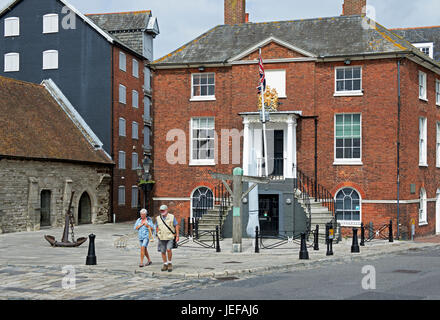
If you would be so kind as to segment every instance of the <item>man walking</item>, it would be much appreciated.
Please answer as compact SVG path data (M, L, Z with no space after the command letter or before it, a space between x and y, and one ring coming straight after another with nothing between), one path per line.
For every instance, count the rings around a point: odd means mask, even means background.
M175 237L177 243L179 240L179 226L175 217L170 213L168 213L168 207L165 205L160 205L160 215L157 219L157 233L159 240L159 250L161 253L164 265L160 271L166 271L171 272L173 268L172 263L172 255L173 241Z

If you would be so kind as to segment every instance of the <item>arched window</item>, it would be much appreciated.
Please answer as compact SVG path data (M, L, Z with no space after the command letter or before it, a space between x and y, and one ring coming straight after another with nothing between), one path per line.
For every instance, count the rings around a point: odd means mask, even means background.
M419 224L426 224L427 222L427 196L426 192L424 188L421 188L420 193L419 213Z
M355 189L349 188L344 188L338 192L336 196L336 212L337 220L343 225L355 225L360 224L361 220L361 200L359 194Z
M213 194L211 190L209 188L205 187L200 187L194 191L192 197L191 202L192 200L192 205L193 217L199 218L206 214L208 209L212 209L213 207Z

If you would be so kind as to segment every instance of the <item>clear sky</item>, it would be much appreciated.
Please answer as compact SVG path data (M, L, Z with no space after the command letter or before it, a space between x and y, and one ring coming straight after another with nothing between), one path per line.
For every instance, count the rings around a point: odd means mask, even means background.
M93 13L116 12L150 9L158 19L161 34L155 39L154 58L159 58L178 48L218 24L223 24L224 0L66 0L83 13ZM322 17L337 16L341 14L343 0L247 0L247 11L250 15L250 22L256 22L289 20ZM389 28L440 25L440 0L367 0L368 5L374 7L376 12L376 21ZM0 0L1 8L12 0ZM23 0L37 2L40 0Z

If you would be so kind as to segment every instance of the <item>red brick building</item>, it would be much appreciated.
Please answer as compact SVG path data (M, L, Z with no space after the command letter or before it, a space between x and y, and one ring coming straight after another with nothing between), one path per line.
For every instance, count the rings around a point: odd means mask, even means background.
M250 23L245 21L245 4L235 7L234 2L225 0L225 25L216 26L193 41L153 63L154 119L155 179L158 183L154 194L155 206L166 202L179 217L193 216L194 206L203 194L210 196L220 181L211 178L210 171L230 174L235 167L242 166L245 175L265 176L266 161L272 182L265 186L258 186L249 194L245 208L249 214L248 228L259 223L262 230L276 233L288 230L294 181L305 175L329 192L336 205L335 214L345 233L351 232L351 227L372 222L377 227L393 220L394 228L406 237L414 220L417 235L432 234L440 230L440 64L395 33L362 15L366 1L345 1L343 16L337 17L264 23ZM270 120L267 124L267 161L264 155L257 89L259 79L258 56L261 48L268 86L276 89L280 104L270 112ZM236 129L240 134L240 144L221 135L224 130ZM270 220L261 208L268 204Z

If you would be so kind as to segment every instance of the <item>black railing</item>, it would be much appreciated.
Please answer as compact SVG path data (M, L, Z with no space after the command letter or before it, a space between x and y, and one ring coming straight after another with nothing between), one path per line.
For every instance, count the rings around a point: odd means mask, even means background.
M221 183L214 188L214 200L213 204L214 206L218 206L219 210L219 230L220 236L222 239L223 235L223 218L227 215L232 203L231 198L232 196L222 181ZM229 184L228 183L229 189L231 189L231 185Z
M311 202L308 187L308 181L307 177L302 175L303 174L298 174L296 179L294 179L294 189L295 197L299 200L301 200L306 209L307 224L307 228L306 232L308 236L309 235L311 231Z
M297 169L297 180L302 181L299 185L299 190L308 194L310 198L314 198L314 201L322 203L323 206L327 207L332 214L333 218L336 224L335 201L331 193L322 185L318 184L316 180L304 174L301 170Z
M284 164L286 159L281 157L274 157L276 158L271 158L269 161L268 174L268 178L272 180L283 180L284 178ZM257 172L258 176L265 176L265 172L266 162L264 158L261 158L257 159Z

